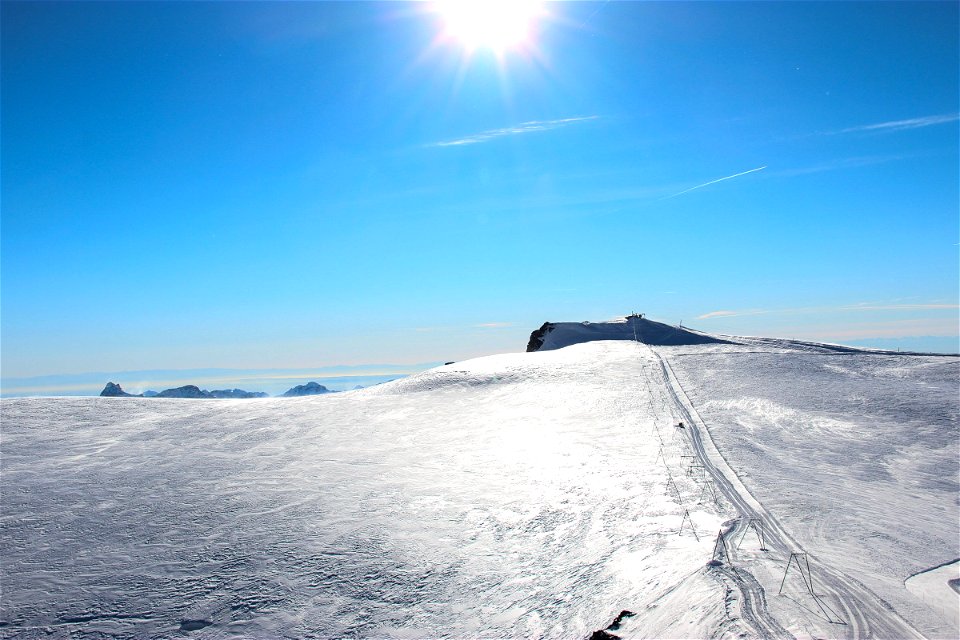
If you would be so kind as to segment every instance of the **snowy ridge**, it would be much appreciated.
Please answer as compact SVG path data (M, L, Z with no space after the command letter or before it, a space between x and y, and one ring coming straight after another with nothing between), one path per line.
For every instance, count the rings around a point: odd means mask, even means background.
M565 322L556 323L548 322L532 333L527 348L527 352L551 350L586 342L606 340L626 340L651 345L675 345L728 344L728 340L679 326L674 326L646 319L639 315L632 315L624 318L603 322L583 322L579 323Z
M632 315L601 322L547 322L532 332L527 348L527 352L557 349L579 343L604 340L628 340L652 346L714 345L747 345L759 347L765 350L773 349L828 354L873 354L956 357L956 354L937 354L877 349L795 339L712 334L688 327L672 325L648 319L641 315Z

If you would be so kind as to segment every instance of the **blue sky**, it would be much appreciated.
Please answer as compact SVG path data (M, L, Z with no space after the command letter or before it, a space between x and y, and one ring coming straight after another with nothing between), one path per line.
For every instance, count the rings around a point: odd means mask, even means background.
M4 377L76 372L192 368L306 368L339 364L432 362L524 349L528 332L546 320L599 320L634 311L711 331L871 343L957 345L958 328L958 94L958 5L950 3L549 3L528 48L497 54L438 39L443 25L427 3L2 3L2 365Z

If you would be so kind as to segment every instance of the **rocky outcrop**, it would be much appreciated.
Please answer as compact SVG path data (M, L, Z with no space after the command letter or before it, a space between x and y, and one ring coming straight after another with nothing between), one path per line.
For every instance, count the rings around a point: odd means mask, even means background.
M138 397L123 391L120 385L109 381L99 395L102 397Z
M334 392L324 386L312 381L302 385L298 385L290 389L281 395L284 397L295 397L317 395L325 394Z
M526 349L527 352L534 352L539 350L543 344L544 338L546 334L553 330L554 326L553 323L545 322L540 328L532 332Z
M620 629L621 624L625 619L637 615L633 612L628 610L623 610L608 627L602 630L598 630L589 636L589 640L617 640L621 636L611 633Z

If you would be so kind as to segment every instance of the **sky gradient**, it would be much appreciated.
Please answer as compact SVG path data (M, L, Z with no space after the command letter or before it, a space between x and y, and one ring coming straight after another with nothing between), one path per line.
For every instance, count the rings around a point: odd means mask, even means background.
M942 350L958 340L960 152L958 148L958 3L548 3L530 48L496 55L440 39L442 25L427 3L2 3L2 366L4 378L95 371L207 368L310 368L341 364L434 362L523 349L529 332L544 321L600 320L635 311L708 331Z

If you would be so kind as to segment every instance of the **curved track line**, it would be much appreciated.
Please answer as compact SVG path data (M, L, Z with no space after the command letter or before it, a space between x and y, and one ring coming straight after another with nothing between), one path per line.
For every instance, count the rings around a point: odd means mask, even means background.
M792 552L803 551L802 547L747 489L713 441L705 424L682 387L666 359L648 346L660 363L666 386L680 414L686 419L687 433L694 451L723 494L742 516L726 535L731 540L740 535L750 518L759 520L763 525L768 546L786 557ZM844 625L835 627L845 638L924 638L921 634L898 615L892 607L859 582L837 570L818 563L817 580L832 602L839 603ZM749 575L759 590L761 619L772 621L775 626L756 630L762 634L766 632L777 638L789 633L767 613L762 587ZM755 596L752 585L745 584L744 601ZM739 573L750 575L741 569Z

